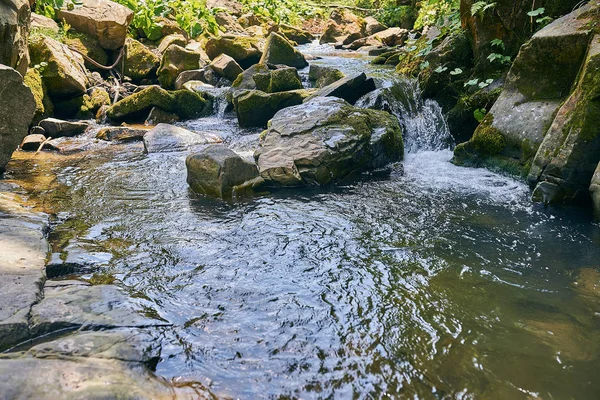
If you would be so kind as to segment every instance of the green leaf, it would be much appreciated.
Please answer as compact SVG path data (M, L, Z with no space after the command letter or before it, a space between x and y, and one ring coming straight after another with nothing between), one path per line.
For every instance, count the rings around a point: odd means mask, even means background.
M542 7L535 10L533 10L527 13L527 15L531 17L535 17L541 15L545 13L545 8Z
M449 68L440 66L438 67L433 71L437 73L442 73L448 70L448 69Z
M463 73L463 70L459 68L455 68L454 70L449 73L454 76L456 75L459 75Z
M468 81L464 84L464 87L477 85L479 83L479 79L475 78Z
M483 122L482 121L485 117L487 113L487 112L485 109L481 108L479 109L474 110L473 114L475 119L479 122Z

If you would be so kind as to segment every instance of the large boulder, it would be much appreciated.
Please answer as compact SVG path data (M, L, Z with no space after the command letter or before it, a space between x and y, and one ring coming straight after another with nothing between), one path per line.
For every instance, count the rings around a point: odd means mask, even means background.
M268 93L258 90L240 90L233 96L233 103L240 127L266 127L268 122L279 110L296 105L302 104L303 100L307 98L309 93L305 90L297 90L273 93Z
M301 80L297 70L291 67L285 68L271 68L265 64L257 64L242 73L234 82L232 86L234 91L243 90L252 90L256 89L268 93L273 93L301 89L303 88Z
M372 78L368 78L364 72L357 75L344 78L322 88L305 100L307 102L317 97L338 97L352 104L356 103L357 100L366 94L376 89L375 83Z
M243 185L247 182L255 180L259 176L256 164L245 160L236 153L224 145L210 145L198 152L187 157L186 161L187 173L187 181L194 192L214 197L227 199L233 197L236 191L236 187Z
M212 134L193 132L183 128L168 124L161 123L144 134L143 140L145 153L157 153L166 152L183 151L195 146L218 143L222 142L222 139Z
M600 35L595 35L591 42L577 85L569 97L559 109L534 159L527 179L535 189L533 195L534 200L547 203L585 204L589 202L589 188L591 179L600 159Z
M382 45L392 47L403 45L408 37L409 32L407 29L397 28L390 28L357 40L344 47L345 49L356 50L368 46L380 46Z
M164 53L157 73L160 84L167 89L172 89L179 74L184 71L191 70L196 70L204 66L204 62L201 58L201 54L193 51L189 51L177 45L173 44Z
M30 6L28 0L3 0L0 4L0 63L15 69L23 75L26 73L29 63L29 56L27 43L30 27Z
M490 62L486 57L493 52L491 41L498 38L503 41L506 54L514 56L522 44L529 39L536 28L536 21L539 17L531 17L527 14L532 11L532 2L528 0L496 0L493 7L486 12L480 7L480 12L473 14L473 6L479 0L460 0L460 15L463 28L469 32L477 66L480 72L490 68ZM583 3L579 0L538 0L534 2L535 9L544 8L544 16L555 17L561 16L573 10L577 5Z
M129 77L134 81L138 82L144 79L155 77L155 75L160 63L160 58L148 48L137 40L131 38L127 38L125 44L126 48L124 62L124 74Z
M212 38L207 41L205 45L205 50L210 59L214 59L220 55L225 54L233 58L242 68L246 69L255 64L258 63L262 56L263 50L262 52L263 47L259 40L255 38L247 36L238 36L229 35L216 38Z
M324 32L320 39L320 44L329 43L343 43L347 41L350 36L356 40L365 36L366 24L364 19L352 13L348 10L342 9L336 9L331 12L330 18L327 22Z
M134 16L133 11L126 7L109 0L83 0L80 5L76 5L73 7L67 7L66 5L57 12L57 17L60 21L64 21L79 32L88 34L96 38L104 49L113 50L119 49L124 45L127 33L128 27Z
M500 96L477 129L471 142L460 144L455 150L454 163L466 165L484 165L525 176L527 175L533 158L541 144L558 110L571 91L584 62L593 33L592 20L595 16L592 5L583 8L555 21L534 35L530 41L523 45L508 74L504 88ZM485 142L489 139L489 147Z
M287 108L277 113L271 121L263 141L255 154L260 174L267 184L279 186L323 185L340 180L354 173L381 167L403 158L403 142L401 129L396 118L390 114L382 111L359 109L340 99L332 98L318 98L303 105Z
M229 56L225 54L222 54L217 57L210 63L210 67L220 76L233 81L244 71L234 59Z
M265 64L282 65L286 65L290 67L301 68L308 66L308 63L303 55L296 49L293 46L287 39L277 33L272 32L269 37L268 37L264 52L260 60L260 63Z
M43 69L42 74L43 80L51 97L60 99L84 93L89 83L83 57L79 54L72 51L65 45L50 37L42 36L30 42L30 52L33 64L39 64L44 63L48 64Z
M379 21L374 18L370 16L364 18L365 26L365 35L370 36L382 31L384 31L389 28L388 27L381 23Z
M119 101L108 109L106 114L109 119L116 121L144 121L153 107L158 107L169 112L175 113L183 119L188 119L197 118L207 115L212 112L212 99L204 97L197 93L186 90L167 91L154 84Z
M14 150L16 150L23 138L27 135L29 126L34 116L36 109L36 101L30 89L23 84L23 77L15 70L0 63L0 86L1 90L0 101L0 173L4 172L4 168L10 159Z

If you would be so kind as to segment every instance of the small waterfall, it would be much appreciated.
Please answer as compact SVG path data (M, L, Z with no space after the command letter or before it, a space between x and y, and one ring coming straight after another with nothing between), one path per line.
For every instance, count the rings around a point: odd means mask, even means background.
M417 80L413 79L403 78L385 87L374 91L361 98L357 103L357 107L384 110L389 112L397 117L403 129L405 148L407 152L412 153L419 151L436 151L450 148L453 144L453 140L439 104L431 99L423 100Z

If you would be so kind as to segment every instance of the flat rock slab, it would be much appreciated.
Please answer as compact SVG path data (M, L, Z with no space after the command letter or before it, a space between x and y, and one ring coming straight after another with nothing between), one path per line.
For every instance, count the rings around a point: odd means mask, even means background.
M75 281L73 285L55 286L46 286L44 290L44 300L32 307L30 320L31 324L30 331L33 337L70 328L105 329L120 327L142 327L168 325L160 321L143 316L138 310L139 309L122 290L112 285L84 286Z
M143 140L146 153L158 153L165 152L184 151L194 146L218 143L222 143L222 139L218 136L206 133L196 133L183 128L167 124L159 124L145 134Z
M0 349L6 349L19 343L28 338L28 313L33 304L39 300L45 278L44 268L46 255L48 248L44 233L47 227L48 218L45 214L32 212L22 207L18 196L10 192L0 192L0 279L2 283L0 293Z

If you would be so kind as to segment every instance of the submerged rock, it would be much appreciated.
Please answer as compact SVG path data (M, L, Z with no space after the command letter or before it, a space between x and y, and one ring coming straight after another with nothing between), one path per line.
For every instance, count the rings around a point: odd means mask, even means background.
M303 55L296 49L293 46L289 41L282 36L276 33L271 33L267 41L264 52L260 60L260 64L286 65L290 67L301 68L308 66L308 63Z
M167 91L155 85L148 87L121 100L107 110L107 117L114 121L131 120L144 121L153 107L158 107L166 111L175 113L183 119L197 118L208 114L212 112L212 100L204 98L200 94L186 90Z
M211 145L197 153L188 156L186 160L187 174L187 181L194 192L205 195L220 198L231 198L236 193L236 187L242 186L249 181L255 180L259 176L257 167L255 164L245 160L236 153L224 145Z
M36 109L36 101L30 89L24 85L22 76L15 70L11 68L0 64L0 86L2 94L0 97L0 175L4 170L5 166L11 158L13 151L17 149L23 138L27 135L29 126L33 119Z
M184 151L193 146L218 143L222 142L222 139L214 135L205 133L196 133L183 128L167 124L158 124L156 127L148 131L143 138L145 153L154 153L180 151Z
M54 118L49 118L42 120L39 124L45 131L47 136L52 138L65 137L70 137L78 135L84 133L89 126L88 122L80 122L66 121Z
M368 78L364 72L360 74L338 80L331 84L320 89L305 100L305 102L309 101L317 97L338 97L353 105L356 101L366 94L376 89L375 83L372 78Z
M403 159L403 142L401 129L396 118L383 111L359 109L340 99L327 97L321 97L299 106L287 108L277 113L271 121L263 141L255 154L260 174L267 184L281 186L324 185L340 180L354 173L382 167L391 162Z
M109 50L116 50L124 45L128 27L134 16L133 12L128 8L110 0L83 0L80 6L70 7L66 5L57 12L57 17L60 21L64 21L79 32L86 33L97 39L102 47Z
M140 141L142 140L144 135L150 130L150 128L144 127L135 127L122 126L118 127L109 127L103 128L97 133L96 138L101 140L121 142Z

